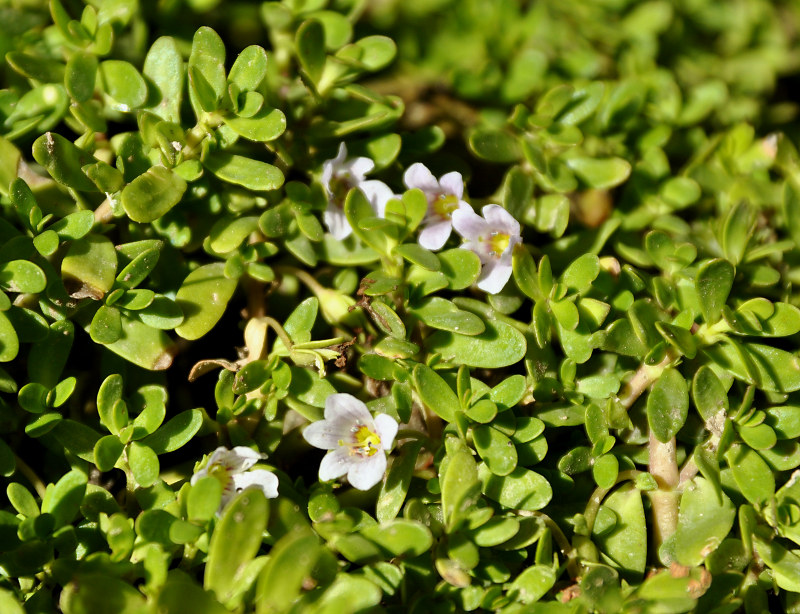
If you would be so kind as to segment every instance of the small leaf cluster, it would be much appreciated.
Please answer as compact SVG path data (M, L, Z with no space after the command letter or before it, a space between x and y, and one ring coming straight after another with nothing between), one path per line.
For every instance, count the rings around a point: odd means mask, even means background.
M124 614L358 612L800 612L800 293L800 161L797 110L788 92L797 75L798 7L790 2L700 0L631 2L440 0L332 0L232 1L49 0L0 6L0 471L6 498L0 504L0 611L6 613ZM420 233L438 214L439 196L508 215L522 230L507 243L511 279L495 294L478 288L488 256L453 233L439 251L421 246ZM302 434L314 422L319 440L336 440L341 458L386 457L386 473L368 491L319 476L323 455ZM391 443L351 416L347 433L326 433L338 424L331 399L351 399L399 430ZM409 187L407 172L414 165L464 178L463 196ZM394 194L377 206L346 170L348 161L370 161L370 179ZM334 208L350 229L346 239L334 239L326 216ZM344 173L333 188L324 171L337 159ZM277 480L276 497L252 476Z

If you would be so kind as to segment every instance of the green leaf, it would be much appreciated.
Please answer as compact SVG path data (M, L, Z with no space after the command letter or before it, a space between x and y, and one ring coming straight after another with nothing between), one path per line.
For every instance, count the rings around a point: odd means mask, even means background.
M248 564L255 558L261 545L263 532L266 529L269 511L266 498L259 489L248 489L236 496L228 505L215 529L210 541L207 561L204 576L204 588L213 591L220 602L235 607L241 601L242 595L239 586Z
M506 132L487 128L480 128L473 131L469 137L469 145L473 152L479 157L493 162L504 163L509 163L517 161L521 156L521 152L519 144L515 137Z
M265 106L252 116L248 117L229 117L225 118L225 124L237 134L247 139L257 142L268 142L276 139L283 134L286 128L286 118L282 111ZM270 167L270 173L275 173L275 167Z
M254 159L222 152L216 152L207 156L203 162L205 167L221 180L242 186L252 190L267 191L277 189L282 185L284 180L283 173L275 166Z
M81 573L65 587L60 599L63 611L78 614L101 614L108 611L109 604L113 604L115 614L139 614L147 609L144 596L128 582L116 577L98 572L92 573Z
M647 403L647 413L648 423L656 438L663 443L669 442L682 427L688 415L689 397L686 381L677 369L667 368L654 384L648 396Z
M583 157L574 157L566 160L566 164L591 188L600 189L608 189L616 186L626 181L631 172L631 166L629 162L621 158L608 158L604 159Z
M682 355L690 359L695 358L697 351L697 346L691 332L687 329L670 323L657 321L659 322L655 322L655 327L658 332L664 339L670 345Z
M470 336L444 331L437 331L425 340L425 345L429 351L440 353L444 360L473 367L487 368L491 369L507 367L520 361L525 355L527 346L524 336L512 326L499 320L483 321L486 328L484 332L474 336Z
M477 335L484 332L486 327L483 321L476 315L470 312L461 310L450 301L439 297L433 297L426 300L410 311L417 317L432 328L454 332L463 335Z
M768 501L775 494L775 482L773 472L759 454L745 445L735 444L724 454L735 481L745 498L753 504L762 504Z
M228 78L228 82L236 85L240 91L245 92L257 90L267 73L268 60L266 51L261 46L255 45L250 45L243 50L237 57L232 66Z
M674 540L673 551L677 560L680 564L692 567L700 565L708 555L714 551L727 536L733 526L736 515L736 509L727 496L723 492L720 498L710 481L697 477L685 487L681 497L677 529Z
M227 82L225 72L225 47L223 41L213 29L203 26L196 31L193 38L191 52L188 63L190 77L192 86L189 90L191 102L197 116L201 118L203 110L210 111L216 110L218 104L221 100L227 87ZM200 103L197 90L200 86L208 90L212 99L210 108L204 108ZM198 81L202 81L203 86L198 85Z
M602 507L616 514L617 523L611 531L602 535L592 535L600 550L616 569L632 581L641 579L645 569L647 555L648 535L641 495L640 491L629 483L618 488L604 499Z
M180 109L186 72L182 56L174 39L168 36L161 36L153 43L146 55L143 67L143 73L155 87L158 97L147 105L151 111L166 121L178 123L180 119Z
M171 365L176 349L172 339L161 330L154 329L140 321L121 312L122 335L118 340L105 346L109 350L129 361L145 369L157 371L166 369Z
M443 476L440 477L442 506L445 524L452 531L458 528L466 519L480 495L480 486L478 468L470 453L462 441L449 437L446 441L447 453L447 461Z
M362 530L361 534L394 557L404 556L415 557L429 551L433 543L433 538L429 529L420 523L406 519L394 519L387 522L370 526Z
M93 341L99 344L111 344L119 340L122 336L122 324L121 315L118 309L105 305L101 305L94 315L89 326L89 333Z
M186 189L186 182L177 174L162 166L155 166L137 177L122 190L121 203L128 217L135 222L148 223L156 220L172 209L181 199Z
M79 102L84 102L90 100L94 93L95 84L98 66L98 62L96 56L87 53L77 52L68 60L64 76L64 80L67 91L72 98Z
M113 244L106 236L95 234L90 234L79 240L72 242L61 264L61 272L64 279L66 289L73 298L86 298L101 299L112 287L116 277L117 257Z
M557 578L556 572L551 566L535 564L529 567L519 574L509 586L509 594L517 601L524 604L534 603L540 600L554 585Z
M405 259L426 269L432 271L438 271L441 267L441 262L434 253L424 248L417 244L403 244L396 247L393 251Z
M160 242L156 247L145 250L139 254L119 272L116 278L116 282L121 286L128 289L134 288L140 284L152 271L155 267L159 259L161 248Z
M303 22L297 30L296 41L297 55L302 68L313 83L318 85L324 69L326 61L325 32L321 23L313 18Z
M721 244L726 257L733 265L737 265L741 262L756 225L755 212L745 201L740 201L735 205L731 206L722 222L721 233Z
M155 451L149 447L138 442L134 441L129 446L127 452L128 462L135 480L140 487L145 488L153 485L159 477L160 469L159 459Z
M479 468L479 474L482 485L482 492L489 498L510 509L517 509L533 511L543 508L550 502L553 492L549 482L539 474L519 466L506 476L500 476L493 474L486 464L480 463Z
M787 550L775 541L767 542L755 533L752 539L759 556L772 571L775 582L780 588L795 593L800 592L800 557L795 552Z
M143 106L147 100L147 85L143 77L133 65L125 61L119 60L105 60L99 66L99 74L106 93L121 105L120 110L127 111Z
M516 449L510 439L498 430L488 425L481 425L473 429L473 441L476 450L488 468L494 475L503 476L510 474L517 466L517 454Z
M303 528L286 534L280 538L271 550L269 559L259 575L256 590L256 614L275 614L288 611L303 591L304 582L310 576L322 553L318 537L310 530Z
M721 410L727 413L729 406L728 397L725 389L714 371L708 365L703 365L696 371L692 384L692 398L696 407L702 418L706 421L717 415Z
M25 260L13 260L9 262L0 263L0 287L7 292L14 292L35 294L44 291L46 284L46 278L44 273L41 268L32 262Z
M740 344L741 353L734 344L729 342L708 347L704 351L715 363L736 377L748 383L754 383L761 389L774 392L792 392L800 389L800 359L792 353L775 347L757 344Z
M177 334L185 339L192 340L202 337L212 329L222 316L237 286L237 281L228 279L224 275L224 263L212 263L197 268L186 277L176 295L176 302L185 315L184 321L175 330Z
M412 441L402 446L400 455L395 457L389 470L386 479L381 485L380 493L376 503L376 517L381 524L393 519L398 515L406 498L422 444L422 441Z
M590 289L592 282L596 279L600 272L600 265L599 258L593 254L585 254L572 262L567 268L562 275L561 280L567 287L580 293L585 292Z
M199 430L203 421L203 412L198 409L190 409L176 415L154 433L141 440L141 444L150 448L158 455L174 451L180 448L190 441Z
M159 592L154 607L160 614L181 614L185 612L192 612L198 614L226 614L230 611L216 601L212 595L205 591L187 576L174 575L170 574L166 582Z
M35 499L28 489L24 486L16 482L12 482L7 485L6 493L9 501L17 512L28 518L33 518L39 515L40 511Z
M78 513L85 494L87 482L87 475L79 470L73 469L61 477L55 485L49 485L42 501L41 510L43 514L51 514L55 519L57 528L71 523Z
M437 254L441 264L440 272L443 273L451 290L462 290L471 286L477 279L481 270L481 265L479 257L472 251L459 248L442 251Z
M83 166L97 161L92 155L76 147L73 143L56 133L48 132L36 139L33 145L33 158L46 169L53 179L65 186L81 191L97 192L96 186L82 171Z
M733 267L727 260L715 259L706 262L699 267L695 279L695 286L702 310L704 321L708 324L714 324L720 319L722 308L726 303L732 287L735 272Z
M413 373L414 383L422 401L427 407L448 422L454 422L456 414L460 412L460 405L457 395L447 383L432 369L425 365L419 364L414 369Z
M112 470L123 452L124 446L115 435L107 435L98 440L94 447L94 462L99 470L104 472Z

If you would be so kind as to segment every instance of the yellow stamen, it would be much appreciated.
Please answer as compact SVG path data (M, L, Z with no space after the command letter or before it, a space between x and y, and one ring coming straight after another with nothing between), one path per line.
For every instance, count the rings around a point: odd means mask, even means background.
M507 249L510 243L510 235L505 233L496 232L492 232L488 240L491 255L498 257Z
M458 198L454 195L439 194L432 204L433 211L439 216L444 219L450 219L452 212L458 209Z
M215 478L221 485L224 491L227 488L231 481L231 474L227 467L221 464L215 464L208 469L208 476Z
M372 456L378 452L381 442L380 438L377 434L373 432L365 425L361 425L353 429L353 440L350 442L340 440L338 444L351 447L351 454L358 454L362 456Z

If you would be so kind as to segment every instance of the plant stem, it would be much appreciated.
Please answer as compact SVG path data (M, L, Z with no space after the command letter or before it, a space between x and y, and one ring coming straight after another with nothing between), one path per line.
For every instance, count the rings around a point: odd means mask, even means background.
M657 550L661 544L674 533L677 527L679 494L676 489L679 484L679 476L676 457L676 442L674 437L668 442L664 443L659 441L651 431L649 443L649 471L658 484L658 489L648 493L650 498L653 512L653 528L654 544Z
M46 487L44 483L35 471L21 458L16 453L14 454L16 467L19 471L19 472L25 476L36 491L40 498L44 498L46 491Z
M547 515L541 512L520 510L518 513L523 516L527 516L540 518L544 523L546 527L550 529L551 533L557 544L562 555L566 560L566 568L572 579L575 579L581 575L581 570L577 559L577 555L575 550L557 523Z

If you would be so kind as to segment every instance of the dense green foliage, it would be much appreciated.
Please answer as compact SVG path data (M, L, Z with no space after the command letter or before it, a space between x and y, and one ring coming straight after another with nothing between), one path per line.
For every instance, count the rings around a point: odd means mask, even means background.
M382 612L800 612L800 293L800 170L798 108L791 98L800 78L800 4L762 0L289 0L264 2L200 0L0 0L0 469L7 499L0 504L0 613L171 614Z

